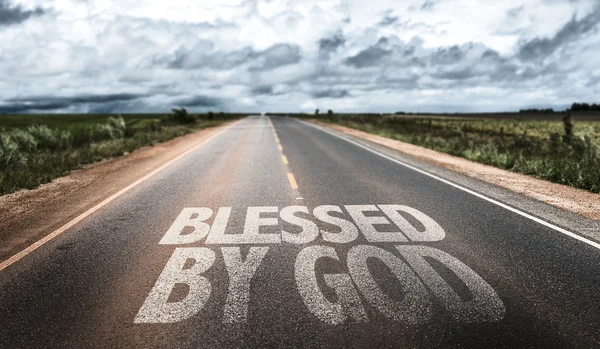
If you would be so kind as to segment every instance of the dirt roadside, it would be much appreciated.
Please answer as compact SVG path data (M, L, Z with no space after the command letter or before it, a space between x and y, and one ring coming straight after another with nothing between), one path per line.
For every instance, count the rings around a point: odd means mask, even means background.
M153 146L140 148L128 154L88 165L65 176L31 190L23 190L0 197L0 261L4 260L70 221L78 215L174 158L204 141L235 122L229 122L220 126L205 129Z
M600 220L600 195L579 189L538 179L533 177L481 164L462 158L439 152L418 146L352 129L347 127L319 122L312 122L318 125L333 129L393 149L420 159L489 183L500 186L529 197L595 220Z

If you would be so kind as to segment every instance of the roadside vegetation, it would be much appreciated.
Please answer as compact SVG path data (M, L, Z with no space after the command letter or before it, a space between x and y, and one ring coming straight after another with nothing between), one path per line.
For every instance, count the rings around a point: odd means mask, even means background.
M447 153L478 162L595 192L600 194L600 122L574 122L570 114L562 114L563 121L531 121L465 118L432 118L383 115L344 115L327 113L327 115L299 116L301 117L340 125Z
M124 154L141 147L166 141L200 129L218 125L226 121L241 117L241 115L219 113L197 114L190 114L183 108L174 110L168 115L125 115L121 116L93 115L34 115L0 116L0 196L24 188L31 189L48 182L86 164Z

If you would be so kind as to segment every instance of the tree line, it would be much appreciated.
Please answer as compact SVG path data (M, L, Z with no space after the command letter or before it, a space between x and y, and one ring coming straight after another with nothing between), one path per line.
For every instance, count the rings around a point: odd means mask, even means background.
M600 111L600 104L594 104L596 103L591 104L585 103L573 103L570 110L573 111Z

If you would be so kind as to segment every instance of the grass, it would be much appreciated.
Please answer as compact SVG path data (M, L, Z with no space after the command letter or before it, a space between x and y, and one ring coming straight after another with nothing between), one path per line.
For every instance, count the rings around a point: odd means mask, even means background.
M445 118L422 118L379 116L373 115L365 116L323 115L313 120L337 124L458 156L474 161L525 174L586 190L600 194L600 122L575 122L571 135L566 135L565 123L561 121L533 121L505 120Z
M166 141L201 129L218 125L241 116L232 114L204 115L193 115L184 123L180 123L171 116L159 115L128 115L113 117L106 115L38 115L0 116L0 196L22 189L31 189L48 182L86 164L124 154L141 147Z

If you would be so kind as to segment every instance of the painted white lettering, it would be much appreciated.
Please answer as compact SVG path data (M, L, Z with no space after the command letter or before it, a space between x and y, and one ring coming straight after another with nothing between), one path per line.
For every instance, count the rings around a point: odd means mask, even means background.
M274 226L278 225L278 218L261 218L260 213L277 213L279 209L275 206L271 206L267 207L248 207L247 212L243 235L237 243L254 244L262 244L281 243L281 234L260 234L259 231L260 226Z
M175 221L168 230L159 243L160 244L190 244L201 240L209 233L210 225L204 222L211 217L213 213L212 209L208 208L184 208ZM190 233L184 234L185 227L193 229Z
M361 292L372 306L379 310L383 315L391 319L412 324L421 324L430 320L432 306L427 290L414 272L399 258L390 252L378 247L365 245L359 245L351 248L348 253L347 260L349 273ZM394 300L379 288L368 267L367 262L368 258L376 258L385 264L401 283L404 296L402 301Z
M213 265L215 258L215 253L211 249L200 247L191 247L187 248L176 248L156 282L135 318L134 323L172 323L184 320L194 315L203 308L211 293L211 285L208 279L201 275ZM169 297L176 284L184 284L188 286L189 290L186 296L181 300L174 302L168 302ZM195 262L188 268L184 268L190 258Z
M229 288L226 303L224 309L224 314L223 323L238 323L247 322L248 304L250 296L250 283L260 264L268 251L269 247L251 247L244 261L242 260L241 251L241 247L222 247L221 250L228 273L229 277Z
M283 208L280 212L280 217L287 222L301 227L302 231L298 234L294 234L283 230L281 232L281 237L282 241L290 243L301 244L309 243L318 238L319 230L316 224L311 221L294 215L294 213L299 212L309 213L307 207L303 206L290 206Z
M324 275L325 282L330 287L334 289L338 300L337 303L333 303L326 299L319 288L316 275L315 265L318 259L323 258L330 258L339 261L337 254L333 247L317 246L311 246L303 249L297 257L295 265L295 278L299 292L309 310L322 321L332 325L344 323L349 317L358 322L363 321L368 321L366 313L350 277L346 274L328 274Z
M244 227L243 234L234 233L226 234L225 230L231 211L231 207L220 208L218 212L207 240L207 244L270 244L281 243L281 234L260 234L259 231L260 226L274 226L278 225L278 218L264 218L260 217L260 213L277 213L279 208L275 207L248 207Z
M407 242L406 237L400 232L378 232L373 225L377 224L391 224L387 218L382 216L365 216L364 212L380 212L378 208L374 205L347 205L345 207L365 237L370 242Z
M342 244L354 241L358 236L358 230L354 224L347 220L329 215L330 212L337 212L342 213L340 206L326 205L316 207L313 211L313 215L318 219L323 222L338 226L342 230L338 233L332 233L321 229L321 234L324 240L329 242Z
M505 312L505 307L493 288L471 269L462 262L445 252L428 246L410 246L398 245L397 249L423 281L457 321L465 322L493 322L503 319ZM466 286L472 294L469 301L461 298L441 276L434 269L424 257L435 259L451 270Z
M234 234L225 234L226 229L227 225L231 212L231 207L221 207L218 211L212 224L210 231L206 240L206 244L231 244L236 242Z
M411 241L420 242L424 242L439 241L445 239L445 233L442 227L430 217L416 209L400 205L378 205L379 208L389 217L392 222L398 226L401 230ZM401 215L399 212L404 212L409 214L417 220L424 226L425 230L421 232L415 228L412 224Z

